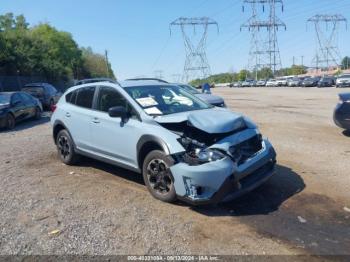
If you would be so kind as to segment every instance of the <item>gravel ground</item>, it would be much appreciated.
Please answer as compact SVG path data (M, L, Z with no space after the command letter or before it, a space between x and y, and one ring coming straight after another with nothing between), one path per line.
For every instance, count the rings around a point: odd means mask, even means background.
M51 134L51 129L47 115L39 122L29 122L21 124L13 132L0 132L0 211L0 254L44 255L61 254L108 255L123 254L285 254L350 254L350 183L349 174L350 138L332 123L332 113L336 103L339 90L329 89L252 88L248 89L215 89L215 93L224 97L233 110L246 114L259 124L264 135L268 136L278 151L278 163L277 174L267 184L248 195L231 203L215 206L195 208L181 203L170 205L157 201L151 197L144 185L140 175L89 159L84 159L78 166L70 167L61 164L57 157Z

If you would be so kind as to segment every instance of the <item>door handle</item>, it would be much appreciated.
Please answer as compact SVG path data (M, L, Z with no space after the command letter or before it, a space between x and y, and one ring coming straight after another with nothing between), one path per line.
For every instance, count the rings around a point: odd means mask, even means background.
M101 121L97 118L93 118L92 122L96 124L99 124L100 122Z
M71 118L71 114L68 112L64 115L69 118L70 116Z

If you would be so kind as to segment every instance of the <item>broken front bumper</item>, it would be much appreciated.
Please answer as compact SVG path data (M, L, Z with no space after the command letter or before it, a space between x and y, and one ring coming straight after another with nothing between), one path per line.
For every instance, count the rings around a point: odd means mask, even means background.
M224 201L229 201L255 189L268 180L274 173L276 161L276 153L269 141L263 140L263 149L250 159L238 167L229 156L219 161L212 162L198 166L190 166L185 163L179 163L170 168L174 179L174 185L178 198L184 201L195 205L199 205L217 203Z

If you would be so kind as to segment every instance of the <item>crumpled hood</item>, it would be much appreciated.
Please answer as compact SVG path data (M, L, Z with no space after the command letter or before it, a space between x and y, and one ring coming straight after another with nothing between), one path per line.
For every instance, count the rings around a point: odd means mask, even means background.
M224 103L224 101L222 97L217 96L209 94L196 94L196 98L197 97L207 102L207 103L214 104L219 104Z
M242 115L232 112L228 110L219 108L212 109L180 113L166 116L161 116L154 118L157 122L162 124L179 123L187 121L191 125L196 128L210 134L228 133L241 128L245 126L245 121Z
M7 108L11 107L10 106L10 104L1 104L0 102L0 110Z

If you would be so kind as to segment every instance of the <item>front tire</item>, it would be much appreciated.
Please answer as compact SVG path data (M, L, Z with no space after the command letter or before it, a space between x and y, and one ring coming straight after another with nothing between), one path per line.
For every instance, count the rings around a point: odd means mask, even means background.
M78 162L79 158L78 154L75 151L74 147L74 143L70 135L67 130L61 130L58 134L56 139L56 143L58 152L58 154L62 162L67 165L73 165Z
M174 186L174 182L173 177L171 173L170 168L174 163L172 159L167 156L161 151L156 150L150 152L146 157L144 161L142 170L143 176L144 181L149 191L153 197L164 202L171 203L176 201L176 194Z

